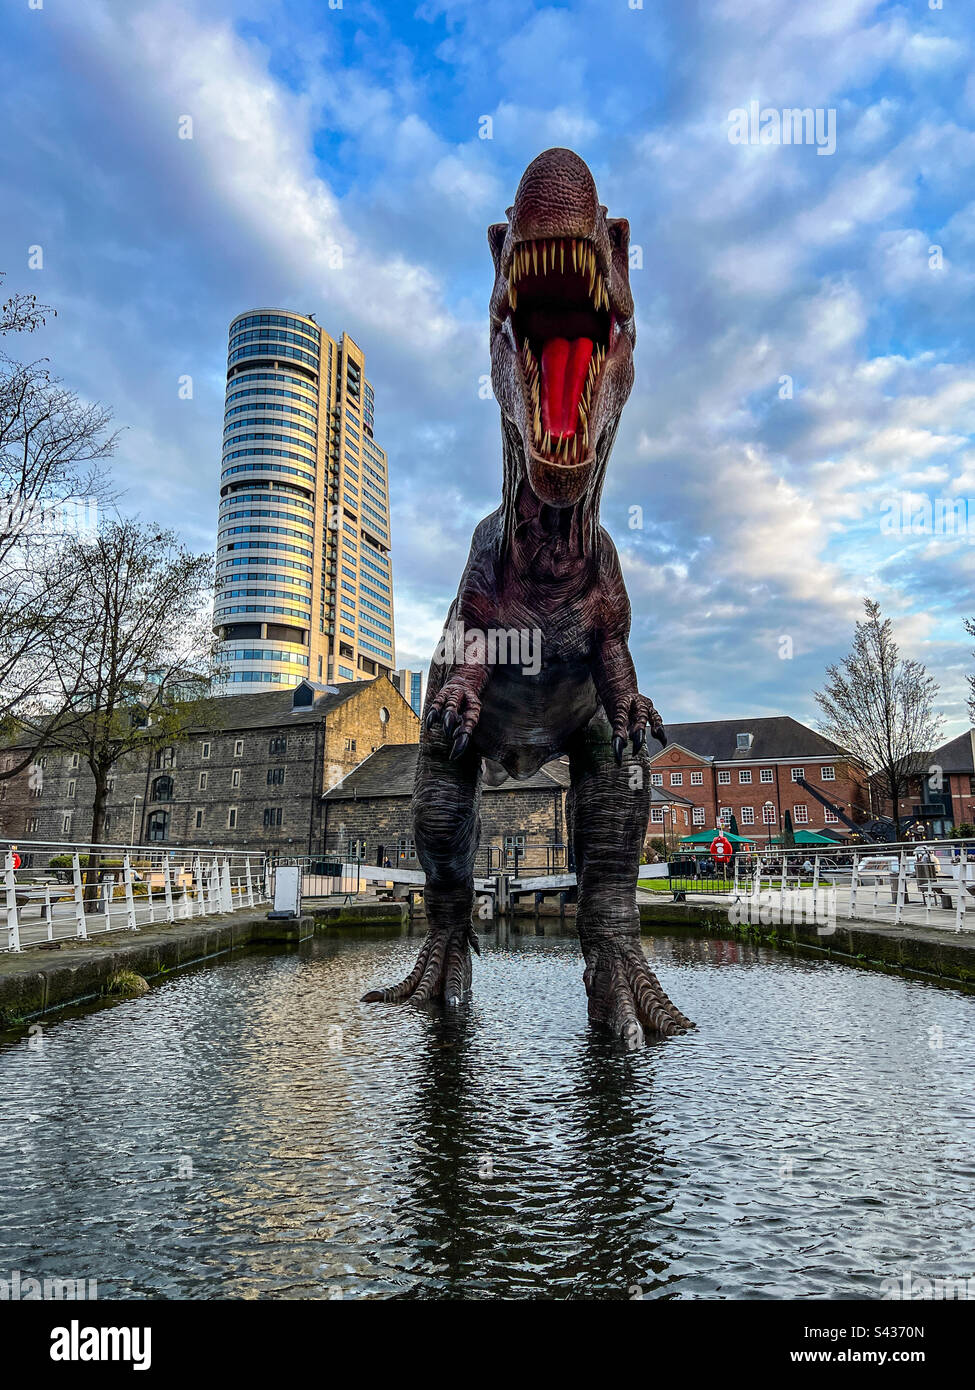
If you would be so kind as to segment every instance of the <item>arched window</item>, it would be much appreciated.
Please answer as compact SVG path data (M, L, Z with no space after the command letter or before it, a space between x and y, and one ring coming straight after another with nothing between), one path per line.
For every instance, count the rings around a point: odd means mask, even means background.
M173 777L167 775L163 775L154 779L151 786L151 793L150 800L158 802L170 801L173 799L174 787Z
M168 839L169 812L164 811L155 811L149 814L147 825L147 835L150 842L164 841Z

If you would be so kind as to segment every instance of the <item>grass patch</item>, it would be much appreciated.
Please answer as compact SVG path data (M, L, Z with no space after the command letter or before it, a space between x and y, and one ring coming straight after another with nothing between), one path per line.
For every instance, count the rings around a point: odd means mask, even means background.
M121 970L112 976L107 983L104 992L115 997L126 998L138 997L148 992L149 986L144 977L131 970Z

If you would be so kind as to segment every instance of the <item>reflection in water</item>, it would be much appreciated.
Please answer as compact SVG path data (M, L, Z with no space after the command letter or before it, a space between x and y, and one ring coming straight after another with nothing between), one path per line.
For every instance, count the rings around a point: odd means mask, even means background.
M881 1279L894 1273L971 1275L973 1003L959 994L820 961L798 961L735 941L646 940L665 985L699 1023L698 1031L626 1057L587 1027L578 945L570 936L500 936L486 939L471 1004L453 1016L357 1004L368 984L406 972L416 949L412 940L315 941L299 955L252 955L171 978L145 998L65 1019L46 1028L42 1050L23 1039L0 1049L0 1090L6 1161L0 1167L0 1272L97 1278L100 1297L392 1297L396 1298L879 1297Z

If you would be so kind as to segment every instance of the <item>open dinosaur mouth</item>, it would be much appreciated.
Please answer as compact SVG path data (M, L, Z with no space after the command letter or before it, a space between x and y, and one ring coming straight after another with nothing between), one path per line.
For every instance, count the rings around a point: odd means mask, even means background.
M615 325L605 282L591 241L575 237L520 242L514 252L508 280L511 317L529 400L534 451L556 464L574 464L586 458L589 452L589 424L603 362L612 345Z

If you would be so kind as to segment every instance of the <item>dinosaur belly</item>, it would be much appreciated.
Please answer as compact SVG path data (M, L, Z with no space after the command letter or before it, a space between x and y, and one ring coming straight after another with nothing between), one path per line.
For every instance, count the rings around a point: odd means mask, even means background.
M588 723L597 709L598 699L587 663L558 663L542 669L537 675L523 675L519 668L505 667L495 668L481 696L482 708L475 735L475 743L482 756L501 764L510 776L520 780L531 776L547 761L563 752L567 741Z

